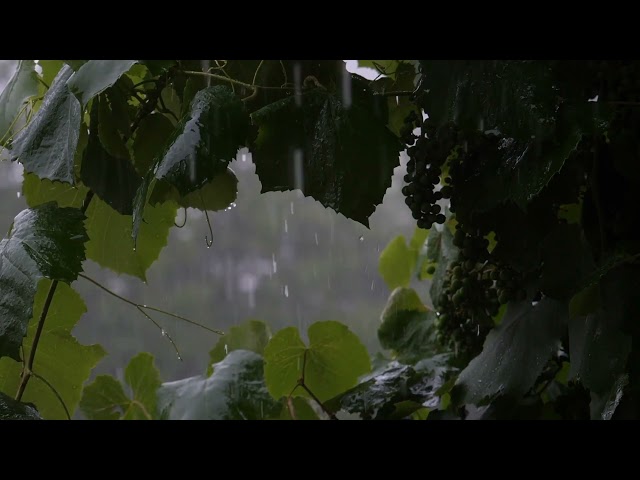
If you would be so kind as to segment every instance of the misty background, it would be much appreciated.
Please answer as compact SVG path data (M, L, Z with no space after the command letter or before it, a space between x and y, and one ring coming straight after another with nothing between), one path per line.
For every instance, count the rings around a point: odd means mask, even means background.
M346 324L357 334L373 355L381 350L377 337L380 315L390 293L378 272L378 256L389 241L399 234L410 238L415 228L415 223L400 191L407 158L402 154L383 202L371 217L369 229L336 213L298 191L260 194L261 186L249 153L244 149L229 166L239 178L238 195L234 208L209 214L213 229L213 245L208 249L204 241L208 230L204 213L189 208L185 227L171 229L167 245L147 272L147 284L129 275L119 275L88 260L84 264L85 273L120 295L140 303L164 309L218 329L226 330L251 318L265 321L273 332L287 326L297 326L305 339L308 325L320 320L337 320ZM208 353L218 341L219 336L158 313L154 317L175 341L183 360L179 361L170 343L152 323L131 306L111 296L85 280L80 279L72 285L83 297L88 310L72 333L84 344L100 343L108 353L91 375L110 374L122 379L124 369L130 358L141 351L149 351L154 356L164 382L204 373L207 369ZM6 160L6 152L2 152L0 166L0 237L5 237L12 220L27 205L21 194L22 166ZM18 61L1 60L0 65L0 92L11 77ZM426 284L418 285L420 294L426 302ZM357 69L357 73L372 78L370 69ZM175 222L181 224L185 215L180 208ZM347 61L348 70L356 71L356 61Z

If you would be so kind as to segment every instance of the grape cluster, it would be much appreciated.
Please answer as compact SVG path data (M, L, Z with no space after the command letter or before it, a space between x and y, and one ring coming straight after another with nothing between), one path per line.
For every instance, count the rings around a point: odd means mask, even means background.
M407 152L410 158L407 164L407 173L404 178L406 184L401 191L406 197L405 202L411 210L413 218L417 220L417 227L425 229L430 229L434 223L443 224L446 219L441 206L437 201L450 198L452 191L449 177L444 179L445 185L437 189L441 182L442 168L456 142L455 129L450 125L436 129L427 122L422 122L414 110L405 118L405 124L401 133L403 141L408 145ZM413 133L416 126L422 127L419 136Z
M522 282L520 276L514 271L505 266L500 267L493 263L488 249L489 241L483 234L481 229L457 224L453 240L453 244L460 249L459 261L453 262L445 277L443 284L443 292L439 300L440 314L435 322L438 342L455 348L458 352L463 351L475 356L481 350L485 337L494 324L493 319L498 313L500 305L513 301L523 301L527 293L520 287Z

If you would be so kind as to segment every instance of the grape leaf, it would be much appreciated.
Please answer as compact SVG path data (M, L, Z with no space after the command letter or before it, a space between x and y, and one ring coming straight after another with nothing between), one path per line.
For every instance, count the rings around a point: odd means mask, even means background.
M35 173L39 177L74 184L74 157L78 143L81 120L81 106L73 94L69 90L65 82L75 73L70 67L66 66L61 69L44 98L40 108L31 121L14 140L12 147L12 160L20 160L27 172Z
M39 60L37 65L40 65L42 69L42 79L46 84L50 86L58 73L64 66L64 60Z
M324 206L368 226L368 219L382 199L386 190L390 186L393 168L398 165L398 155L402 145L387 127L387 112L369 90L363 80L354 77L350 93L351 105L346 104L345 96L331 94L321 89L315 89L277 101L253 113L252 120L260 127L253 159L256 165L256 171L262 183L262 192L299 189L307 196L311 196Z
M76 74L67 81L68 89L75 94L82 105L86 105L90 99L112 85L127 71L138 61L136 60L89 60L78 68Z
M207 371L207 376L210 376L213 370L213 364L222 361L229 352L237 350L247 350L262 355L271 335L270 329L263 321L257 320L250 320L238 326L231 327L228 333L219 339L216 345L209 353L210 359L209 361L210 365Z
M148 68L152 75L156 76L169 69L171 66L176 64L176 60L140 60L140 63L144 65Z
M399 360L404 363L413 363L435 352L433 337L433 324L435 317L435 313L431 311L424 305L415 291L409 288L396 288L389 298L381 316L382 322L378 329L378 337L383 348L394 350Z
M263 377L264 359L253 351L237 350L232 352L222 361L214 365L214 373L211 377L199 376L162 384L158 392L158 406L164 418L180 420L241 420L266 419L278 416L281 411L281 404L273 400L266 389Z
M0 391L0 420L42 420L42 418L33 405L20 402L17 401Z
M269 391L274 398L280 398L289 395L303 376L307 386L322 402L355 385L359 376L370 371L370 360L366 349L355 334L350 331L347 326L335 321L314 322L308 329L309 347L304 346L296 327L289 327L279 331L271 339L265 349L265 378ZM294 396L307 396L306 392L301 388L296 388Z
M89 188L100 198L122 215L131 215L133 211L132 201L141 183L141 179L128 159L128 152L126 157L113 157L103 145L98 133L101 123L96 125L98 117L97 110L102 111L102 105L106 105L106 101L97 96L92 107L92 130L89 135L88 143L84 152L81 169L81 177L83 184ZM114 125L108 125L108 129L122 142L117 131ZM105 118L100 114L100 122ZM122 144L122 148L126 151L126 147Z
M225 209L236 200L238 180L230 168L225 171L217 175L198 190L188 193L187 195L181 196L176 189L166 182L162 181L157 182L150 197L149 202L154 205L168 201L174 201L180 206L186 208L195 208L201 210L216 211Z
M91 384L85 387L80 405L81 410L89 419L104 420L116 419L133 420L150 420L158 418L157 403L157 391L161 385L160 374L154 364L154 358L150 353L142 352L131 359L125 370L125 380L129 386L132 394L131 398L126 395L121 383L111 376L105 375L98 376Z
M136 132L132 146L134 162L137 171L142 175L146 174L149 170L156 156L162 153L164 145L165 145L174 128L170 120L165 116L161 114L151 114L142 120Z
M247 142L249 130L249 117L243 104L228 87L215 86L204 89L198 92L193 99L189 113L183 117L168 140L162 153L138 190L134 204L132 237L136 238L143 218L143 211L150 185L154 178L163 180L173 186L183 196L200 188L219 174L225 172L229 162L234 159L239 148Z
M568 311L566 302L562 302L546 297L533 305L530 299L515 303L509 303L501 324L489 333L485 341L483 350L461 373L452 392L452 398L456 402L479 404L497 394L511 394L517 396L525 394L533 385L552 354L556 351L566 326Z
M157 258L160 252L167 243L169 230L174 224L177 211L177 206L172 201L154 207L148 203L144 211L146 223L142 223L135 248L131 233L132 225L131 216L121 215L104 202L98 198L94 198L87 211L86 227L90 240L86 245L87 257L95 261L102 266L110 269L118 273L125 273L146 280L146 271Z
M10 137L17 129L14 123L28 99L38 94L38 81L33 60L21 60L18 64L16 71L4 88L0 94L0 145L4 146Z
M57 203L59 207L69 207L80 208L87 193L87 188L82 185L72 185L67 183L53 182L47 179L40 179L34 174L29 174L25 173L22 188L22 192L29 207L35 207L41 204L53 201Z
M61 397L72 416L80 400L83 382L87 380L91 371L97 363L106 353L100 345L91 345L87 346L79 344L71 332L87 309L79 294L64 282L57 285L37 349L33 371L52 385ZM23 399L37 405L41 415L47 419L67 419L64 408L52 390L39 378L34 377L28 383ZM33 309L33 315L29 323L28 332L23 344L26 358L30 353L39 318L43 309L48 292L52 282L47 279L39 281ZM23 364L8 358L0 358L0 390L9 391L17 391Z
M379 263L379 272L390 290L400 287L407 287L410 283L412 274L415 266L417 255L416 251L408 247L404 236L400 235L393 239L380 254Z
M8 237L0 242L0 357L7 356L20 360L18 350L26 333L28 323L33 311L33 300L35 296L38 282L43 277L70 283L76 279L85 258L84 242L88 239L83 223L84 216L79 210L71 208L59 208L52 202L30 209L24 210L16 216Z
M453 262L457 261L459 256L459 249L453 243L453 235L448 227L441 231L435 230L429 236L427 243L427 249L423 257L418 259L419 264L427 262L436 264L430 288L430 297L433 304L436 309L440 309L440 300L443 290L443 283L446 273L450 268Z
M70 66L74 71L80 70L79 69L79 68L89 61L87 60L63 60L63 62Z
M125 143L119 132L119 128L117 122L106 95L100 95L95 99L93 108L98 105L98 115L95 122L92 118L91 125L94 129L97 125L97 130L100 142L106 151L113 157L121 159L129 159L129 153Z

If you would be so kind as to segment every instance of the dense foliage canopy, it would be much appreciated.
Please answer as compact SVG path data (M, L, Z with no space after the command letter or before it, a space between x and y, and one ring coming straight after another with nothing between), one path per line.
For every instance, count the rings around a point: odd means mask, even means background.
M123 60L24 60L0 96L0 145L24 166L23 193L30 207L18 213L0 248L0 418L69 418L78 407L89 419L305 419L357 417L367 419L579 419L638 418L640 403L637 342L640 305L633 294L640 282L640 239L638 185L640 181L640 63L624 61L359 61L381 72L373 81L348 72L343 61ZM71 284L79 278L118 296L83 273L84 259L142 279L165 245L179 208L221 211L236 199L237 179L228 165L242 146L251 149L263 192L297 189L348 218L365 225L389 186L401 150L410 155L402 190L417 225L413 238L396 237L380 254L379 271L392 292L377 327L380 343L391 355L371 358L358 336L337 320L316 322L305 333L292 326L273 332L266 323L252 319L223 333L204 323L199 327L221 335L200 375L164 384L150 354L140 352L127 364L123 382L104 374L85 386L91 371L105 353L100 345L81 345L70 332L87 308ZM157 326L180 356L171 337L154 318L163 313L194 325L194 320L120 297ZM424 288L421 292L408 286L416 277Z

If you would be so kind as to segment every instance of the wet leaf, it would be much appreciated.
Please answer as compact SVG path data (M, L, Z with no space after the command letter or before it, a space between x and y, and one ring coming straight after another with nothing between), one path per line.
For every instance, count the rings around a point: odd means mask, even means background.
M34 173L39 177L74 184L74 157L78 143L81 120L81 106L75 97L69 90L66 84L67 80L73 75L73 70L66 66L61 69L44 98L40 108L26 128L14 139L12 150L12 160L20 160L27 172Z
M401 146L394 134L386 127L387 119L386 105L373 96L363 80L353 77L349 97L333 95L322 89L315 89L277 101L252 114L253 121L260 127L254 159L256 170L262 184L262 192L299 189L307 196L311 196L324 206L368 226L368 218L382 200L385 192L390 185L393 169L398 163L398 156ZM346 98L350 98L351 104L347 103Z
M304 373L305 384L322 402L355 385L359 376L369 371L371 367L368 352L357 336L350 331L347 326L335 321L314 322L308 329L309 347L305 346L300 337L298 330L294 327L289 327L279 331L271 339L264 351L265 365L265 378L269 391L274 398L288 397ZM308 396L301 387L295 389L293 396Z
M219 339L215 347L209 353L209 361L210 365L207 371L207 376L210 376L213 370L212 364L222 361L228 353L237 350L247 350L262 355L271 335L270 329L265 322L258 320L250 320L238 326L231 327L227 333Z
M485 341L483 350L461 373L452 392L452 397L459 403L471 403L478 404L498 394L518 396L525 394L533 385L549 359L556 352L568 318L567 304L547 297L532 305L531 300L508 304L507 311L500 325L490 332Z
M90 60L78 67L76 74L66 82L70 91L74 93L78 98L82 105L86 105L90 99L112 85L127 71L138 61L136 60Z
M165 116L160 114L151 114L142 120L136 132L132 146L134 163L137 171L142 175L146 174L149 170L157 156L162 153L163 149L174 129L173 125L169 119Z
M34 406L32 405L16 401L11 397L1 392L0 393L0 420L43 420Z
M20 359L18 350L27 331L27 326L33 312L33 304L39 279L44 277L69 283L73 282L81 270L85 255L84 243L88 238L83 224L84 216L79 210L71 208L59 208L52 202L37 207L24 210L15 217L9 236L0 242L0 357L9 356L16 360Z
M392 240L381 253L379 261L379 271L387 286L391 290L400 287L407 287L410 283L416 260L416 252L408 247L404 236L400 235Z
M232 352L222 361L214 365L214 373L211 377L198 376L163 384L158 392L158 405L164 417L173 420L255 420L273 418L281 413L281 404L272 398L266 388L263 376L264 363L261 356L251 351L237 350Z
M38 345L33 370L38 375L51 384L62 398L72 416L81 398L82 386L98 362L107 354L100 345L81 345L71 333L87 309L80 295L67 284L61 282L57 286ZM42 416L47 419L67 419L64 408L54 393L40 378L32 377L29 382L24 393L23 400L34 403L38 408ZM47 279L39 281L34 302L33 313L23 345L25 358L30 355L37 326L52 282ZM17 391L22 370L22 363L6 357L0 359L0 390L12 392Z

